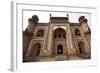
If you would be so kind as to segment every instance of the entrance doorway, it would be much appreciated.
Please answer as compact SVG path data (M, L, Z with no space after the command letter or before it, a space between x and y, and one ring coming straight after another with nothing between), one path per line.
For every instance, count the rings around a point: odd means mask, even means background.
M66 44L66 33L65 29L61 28L58 28L54 30L53 35L53 41L52 45L53 43L52 55L60 55L65 53L62 51L64 51L64 47L66 47L62 44Z
M81 41L78 42L79 53L81 54L85 54L85 47L83 42Z
M63 46L62 45L58 45L57 50L57 54L63 54Z
M40 43L36 43L36 45L35 43L32 49L31 56L39 56L40 55L40 51L41 45Z

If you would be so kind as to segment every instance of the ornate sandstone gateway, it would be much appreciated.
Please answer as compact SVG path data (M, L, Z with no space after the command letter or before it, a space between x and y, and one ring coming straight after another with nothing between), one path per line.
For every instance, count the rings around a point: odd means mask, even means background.
M68 15L65 17L52 17L50 13L50 19L48 23L38 23L39 19L37 15L33 15L31 19L30 17L28 21L29 22L28 26L24 32L23 30L23 62L27 62L42 61L54 61L59 60L57 61L66 60L86 59L90 59L91 57L91 44L90 46L91 38L91 32L89 27L88 26L88 21L84 16L80 16L78 20L80 22L78 23L73 23L69 22L69 18Z

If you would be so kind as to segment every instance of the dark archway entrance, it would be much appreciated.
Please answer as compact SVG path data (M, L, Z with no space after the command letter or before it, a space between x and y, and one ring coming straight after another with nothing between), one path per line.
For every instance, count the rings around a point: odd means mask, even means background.
M91 55L87 53L85 47L85 43L83 41L79 41L78 43L79 55L81 58L90 59L91 57Z
M84 42L80 41L78 43L79 52L80 54L84 54L85 52L85 47Z
M36 45L35 43L32 49L31 56L39 56L40 55L40 51L41 45L40 43L36 43Z
M57 54L63 54L63 46L62 45L58 45L57 50Z
M53 35L53 41L52 45L53 43L52 55L57 55L64 54L64 50L66 47L65 43L66 45L66 31L62 28L58 28L54 30Z

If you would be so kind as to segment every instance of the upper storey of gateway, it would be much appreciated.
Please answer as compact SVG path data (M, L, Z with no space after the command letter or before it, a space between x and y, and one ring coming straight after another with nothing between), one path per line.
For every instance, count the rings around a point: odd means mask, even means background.
M52 17L51 13L50 15L50 19L49 22L52 23L64 23L69 22L69 20L68 13L66 17Z
M38 22L39 20L38 16L36 15L34 15L30 18L29 18L28 22L34 25L34 23L37 27L37 25L42 26L46 25L44 26L46 26L50 23L70 23L70 25L79 25L83 22L87 23L88 20L84 17L86 16L80 16L78 19L79 22L75 23L71 22L69 22L70 20L69 19L69 15L68 14L64 17L54 17L50 14L49 22L47 23L42 23Z
M64 17L53 17L50 13L49 23L65 23L69 22L69 15L68 14ZM30 17L28 21L32 23L38 24L39 22L38 23L39 19L37 15L33 15L31 18ZM78 23L85 22L87 23L88 20L84 17L86 16L80 16L78 20L80 22ZM70 23L71 23L71 22L70 21Z
M87 24L87 20L88 21L85 17L86 16L80 16L78 19L79 22L75 23L71 22L69 22L69 15L68 14L64 17L52 17L51 13L50 15L49 22L45 23L41 23L37 21L39 21L39 19L37 15L34 15L30 18L28 20L29 23L25 31L28 31L33 32L35 28L35 26L48 26L50 24L56 23L57 24L62 23L60 24L64 23L68 23L72 26L78 26L82 25L85 29L87 28L88 29L89 28Z

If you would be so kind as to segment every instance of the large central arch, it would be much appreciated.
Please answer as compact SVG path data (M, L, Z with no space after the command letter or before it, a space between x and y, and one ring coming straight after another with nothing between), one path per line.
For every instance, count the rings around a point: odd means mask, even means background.
M59 38L59 39L62 38L66 38L66 33L64 29L62 28L59 28L55 29L53 34L54 38L54 39Z
M63 55L65 50L63 49L66 49L66 31L62 28L58 28L54 30L53 35L53 41L52 45L53 43L53 47L52 51L53 55ZM59 44L60 44L60 45L59 46Z

